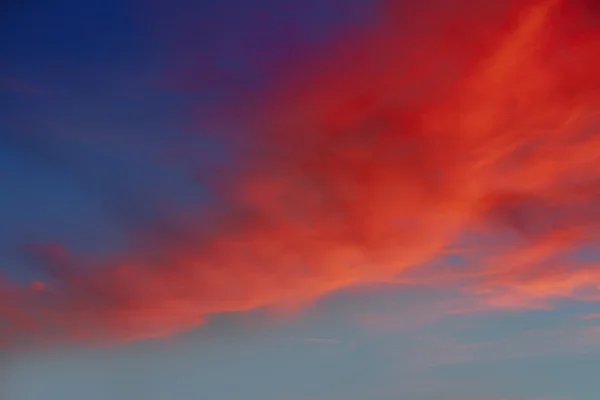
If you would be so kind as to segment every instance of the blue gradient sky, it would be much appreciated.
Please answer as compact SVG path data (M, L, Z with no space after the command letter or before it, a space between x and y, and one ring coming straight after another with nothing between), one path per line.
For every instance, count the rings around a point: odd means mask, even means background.
M153 223L162 206L181 210L210 198L190 171L232 162L216 131L191 136L199 127L194 115L213 112L215 105L266 89L277 74L277 61L302 59L348 27L371 23L375 0L233 1L186 0L135 2L108 0L32 0L13 3L0 16L0 269L12 279L25 282L44 278L44 273L25 250L27 244L57 242L88 255L102 256L132 245L132 231ZM441 288L376 286L337 293L289 316L258 311L212 316L207 325L170 338L99 349L64 347L47 350L7 351L0 370L2 400L148 399L259 400L597 400L600 387L594 373L600 368L600 326L577 317L599 311L591 303L563 302L552 310L507 312L491 311L449 315L446 311L468 305L456 286ZM178 150L194 154L195 165L177 162Z

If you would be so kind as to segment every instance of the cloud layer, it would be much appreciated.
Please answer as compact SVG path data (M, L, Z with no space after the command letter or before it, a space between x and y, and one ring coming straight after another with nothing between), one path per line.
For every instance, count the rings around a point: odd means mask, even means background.
M600 295L596 252L600 167L599 105L600 101L600 26L582 3L553 1L499 2L493 8L485 2L432 0L423 8L390 1L382 12L381 23L367 31L350 32L330 47L326 54L289 67L289 76L259 96L225 108L209 123L228 129L236 163L203 180L213 201L184 216L184 223L141 233L141 245L109 260L88 260L57 245L40 247L34 251L51 274L51 279L25 287L9 281L2 283L2 306L8 334L31 335L32 340L77 339L136 339L166 335L200 325L208 314L268 307L295 307L340 289L368 282L445 285L458 283L478 307L547 307L558 298L597 300ZM90 263L101 265L94 268L81 268ZM199 116L199 128L208 122Z

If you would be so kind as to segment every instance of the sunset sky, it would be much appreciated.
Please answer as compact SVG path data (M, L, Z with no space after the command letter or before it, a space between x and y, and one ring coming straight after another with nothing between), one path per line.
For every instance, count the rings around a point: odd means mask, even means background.
M585 0L204 0L22 0L0 5L0 396L2 400L191 400L597 400L600 392L600 248L600 8Z

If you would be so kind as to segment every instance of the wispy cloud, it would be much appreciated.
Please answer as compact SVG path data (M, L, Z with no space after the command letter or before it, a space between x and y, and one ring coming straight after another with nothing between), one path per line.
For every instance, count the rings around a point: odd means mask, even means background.
M381 14L381 24L331 44L329 51L298 66L260 99L250 97L215 114L224 131L248 133L229 135L234 163L203 180L209 200L173 223L148 196L122 195L130 199L119 210L125 219L141 213L145 224L133 234L140 243L106 260L93 260L97 268L84 268L85 254L37 252L52 277L35 289L10 283L2 294L10 311L7 324L23 338L30 332L70 339L133 339L163 336L201 325L210 314L303 304L341 289L371 281L438 286L457 284L477 307L502 309L547 308L560 299L599 300L597 261L581 261L576 254L597 237L600 166L600 136L596 134L600 83L598 73L600 36L583 30L581 9L561 7L554 1L534 1L505 9L474 6L465 14L435 8L398 10L391 6ZM466 233L472 238L458 266L447 261L448 253ZM420 18L423 27L400 23L408 15ZM458 345L450 350L458 357L465 349ZM570 43L568 58L559 52ZM427 323L429 316L409 317ZM110 185L100 192L111 194ZM388 324L376 319L369 324Z

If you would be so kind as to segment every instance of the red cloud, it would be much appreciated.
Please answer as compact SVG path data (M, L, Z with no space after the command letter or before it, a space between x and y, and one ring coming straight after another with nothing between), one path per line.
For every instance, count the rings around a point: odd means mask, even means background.
M406 279L426 284L461 280L469 293L482 297L485 304L506 307L545 306L549 299L567 297L598 299L598 268L573 256L581 246L595 243L597 233L600 166L599 106L600 102L600 26L585 18L579 7L557 1L531 1L489 6L489 2L435 0L438 13L391 3L381 26L334 44L328 57L295 67L293 76L259 101L250 101L232 116L234 126L248 133L238 157L240 168L226 172L214 179L215 209L201 211L202 217L190 221L184 233L160 235L151 245L95 269L71 268L79 263L63 253L52 256L54 279L27 289L10 286L4 291L6 315L18 332L43 330L52 337L137 338L165 335L201 324L207 314L306 302L338 289L364 282ZM462 266L429 266L465 235L470 237Z

